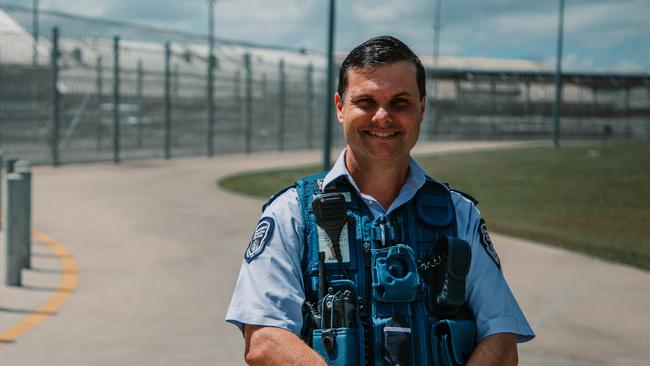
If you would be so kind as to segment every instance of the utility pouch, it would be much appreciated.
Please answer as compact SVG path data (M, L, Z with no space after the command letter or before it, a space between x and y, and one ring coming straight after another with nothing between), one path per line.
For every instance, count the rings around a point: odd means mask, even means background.
M392 319L386 323L383 329L384 345L384 351L383 366L406 366L411 365L411 355L413 351L412 346L412 330L410 324L404 316L398 313L394 315Z
M457 366L464 365L468 360L474 348L475 338L475 326L473 321L468 319L460 319L456 320L447 319L439 321L433 325L431 330L432 334L431 341L431 345L434 357L437 355L440 365L453 366Z
M377 301L384 302L410 302L415 300L417 293L417 288L420 282L420 277L417 269L414 251L408 246L402 244L398 244L385 249L374 250L372 254L372 260L374 264L372 267L372 280L373 296Z
M321 355L330 366L359 366L359 332L358 328L332 328L330 329L315 329L313 332L313 349Z
M432 256L436 260L437 264L427 272L429 291L429 295L427 304L429 309L432 313L440 313L441 310L463 305L465 301L465 280L470 267L471 259L471 249L468 242L461 239L448 236L443 236L436 243Z

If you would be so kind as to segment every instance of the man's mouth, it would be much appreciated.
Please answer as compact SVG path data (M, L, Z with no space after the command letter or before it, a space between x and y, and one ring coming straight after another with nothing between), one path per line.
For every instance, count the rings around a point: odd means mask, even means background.
M387 138L392 137L398 134L399 133L395 131L389 132L384 132L370 131L366 131L369 135L382 138Z

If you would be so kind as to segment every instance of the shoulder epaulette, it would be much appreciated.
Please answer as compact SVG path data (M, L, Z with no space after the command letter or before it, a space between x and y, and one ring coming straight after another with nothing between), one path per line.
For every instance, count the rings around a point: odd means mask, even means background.
M478 205L479 201L477 199L470 195L466 193L456 189L450 189L450 191L455 192L461 195L472 202L474 205Z
M281 195L290 189L296 187L296 183L293 184L288 186L282 189L278 192L272 195L262 207L262 212L264 212L269 205L274 201Z

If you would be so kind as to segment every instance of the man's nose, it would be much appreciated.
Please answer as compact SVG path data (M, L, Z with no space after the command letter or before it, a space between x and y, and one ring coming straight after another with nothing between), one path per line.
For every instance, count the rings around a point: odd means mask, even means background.
M384 124L389 122L390 120L389 114L386 108L382 106L379 106L376 111L373 117L373 121L377 123Z

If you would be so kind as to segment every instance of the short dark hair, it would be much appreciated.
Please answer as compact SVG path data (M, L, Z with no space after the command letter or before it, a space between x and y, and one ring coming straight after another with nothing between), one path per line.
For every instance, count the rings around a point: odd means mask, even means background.
M348 69L353 68L362 69L404 61L410 62L414 64L416 68L416 80L419 91L420 99L426 95L425 76L425 70L420 60L410 48L397 38L390 36L379 36L368 40L353 49L347 56L340 67L339 76L339 80L337 92L342 100L348 85Z

